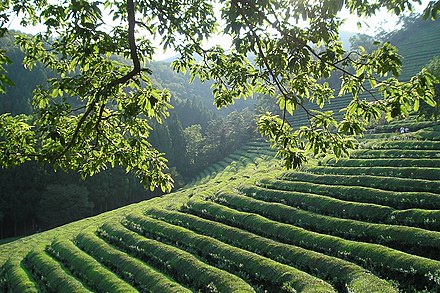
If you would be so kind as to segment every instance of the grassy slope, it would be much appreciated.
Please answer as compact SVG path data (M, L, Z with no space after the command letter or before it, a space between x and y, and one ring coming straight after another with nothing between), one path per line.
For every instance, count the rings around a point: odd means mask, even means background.
M127 262L123 270L137 271L139 265L146 266L139 259L147 262L149 267L142 270L157 272L173 290L205 290L211 283L225 291L236 290L246 292L263 288L274 291L294 288L303 291L319 290L323 292L351 290L356 292L393 291L393 285L384 279L391 279L402 289L407 290L428 288L434 293L440 269L440 196L435 188L425 193L439 178L421 179L417 167L405 172L416 175L414 179L395 171L399 168L378 169L369 176L368 170L355 171L357 167L344 167L344 161L317 166L310 165L304 172L280 172L275 161L266 159L267 147L259 146L264 158L257 154L249 155L249 151L258 149L253 142L244 148L250 157L242 162L239 156L223 169L218 168L215 175L199 176L199 183L175 193L122 208L1 245L0 261L3 265L8 258L20 273L30 274L29 281L35 280L45 264L47 270L62 280L61 284L99 291L109 289L136 290L120 279L125 277L120 268L112 268L114 275L104 267L98 278L108 281L101 287L91 287L93 277L78 271L78 262L89 264L85 272L96 271L97 260L104 264L99 255L103 253ZM417 140L420 134L436 136L438 132L435 126L411 133L411 140L396 133L390 140L392 149L382 140L380 146L384 151L394 151L400 142L407 150L430 147L425 157L415 158L422 160L433 156L432 151L437 149L437 143ZM186 263L165 268L159 262L175 263L170 258L176 255ZM193 277L189 271L186 279L179 279L181 267L193 266ZM375 137L364 139L361 147L372 147L379 141ZM211 279L199 281L200 270L212 271ZM113 253L100 251L110 243L117 248ZM140 252L129 251L133 247L146 247ZM134 281L128 282L139 290L143 287ZM70 242L78 235L76 239L81 250ZM425 198L430 196L429 206L426 210ZM92 251L88 244L99 249ZM25 282L22 275L18 283ZM151 255L142 255L148 252L153 251ZM408 193L405 186L412 188ZM27 254L26 262L21 262Z
M274 154L259 142L251 144L197 176L187 188L169 195L128 206L8 243L0 245L0 263L7 271L7 279L17 291L30 291L42 285L56 291L78 288L82 290L123 292L148 288L136 271L151 272L162 277L158 291L173 291L222 289L220 291L247 291L267 289L273 291L296 289L300 291L322 292L352 290L356 292L391 292L396 289L384 279L390 279L402 289L409 290L427 288L434 292L439 289L440 257L440 195L433 184L437 184L439 167L431 163L429 177L417 166L417 162L428 162L438 156L436 143L418 142L427 139L438 140L439 132L435 126L402 136L390 133L367 136L361 147L376 148L374 152L356 152L354 161L327 162L324 166L307 168L306 173L281 174L276 162L269 159ZM412 39L402 45L407 47L406 61L407 70L414 70L427 62L439 46L430 39L419 58L411 51L418 42ZM399 159L403 154L394 150L404 148L408 154L417 149L417 158ZM114 247L104 252L87 248L88 243L93 247ZM117 264L105 263L106 257L114 257L122 262ZM42 276L49 283L34 282ZM78 247L69 242L76 238ZM338 173L340 177L325 175ZM381 166L375 167L374 162L380 162ZM109 254L103 259L100 253Z
M144 210L148 207L152 207L178 209L187 202L189 198L202 198L204 194L211 189L227 185L229 181L234 181L242 176L253 177L260 173L264 174L266 170L276 166L276 162L259 158L260 156L254 155L258 163L252 163L246 168L238 162L232 165L238 165L232 169L229 165L226 169L219 167L216 173L203 177L199 175L200 178L192 183L193 187L189 187L183 190L139 203L133 204L92 217L87 218L71 223L40 233L26 237L1 245L0 262L0 266L4 264L9 257L23 258L31 249L37 249L41 250L52 241L59 237L70 239L85 229L96 228L109 221L121 221L127 214ZM244 146L243 151L249 148ZM210 184L216 182L214 187ZM203 184L203 182L208 182L208 184ZM241 150L236 153L244 152Z

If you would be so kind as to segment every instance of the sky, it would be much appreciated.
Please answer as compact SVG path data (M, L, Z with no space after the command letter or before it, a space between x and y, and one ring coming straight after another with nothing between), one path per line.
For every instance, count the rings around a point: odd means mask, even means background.
M345 20L345 21L339 30L353 33L363 33L371 35L375 35L379 27L387 31L390 31L396 29L396 24L398 20L398 17L385 11L381 11L376 15L368 19L360 19L350 14L348 10L344 10L340 13L339 17ZM44 26L40 25L36 27L25 27L20 26L20 17L15 17L8 28L18 30L33 34L44 31ZM209 46L218 45L222 45L225 49L231 46L231 42L229 36L219 35L209 40ZM154 61L160 61L175 56L177 53L171 50L164 51L160 48L159 41L155 42L158 49L154 57ZM422 0L422 5L415 5L415 11L421 13L424 7L428 4L429 0ZM360 29L357 24L359 22L363 23ZM221 9L215 9L215 11L219 11ZM375 25L368 25L373 24Z

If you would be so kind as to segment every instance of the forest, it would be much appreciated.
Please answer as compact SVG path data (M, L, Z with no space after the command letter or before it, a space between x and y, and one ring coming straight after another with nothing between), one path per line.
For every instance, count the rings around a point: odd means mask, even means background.
M23 165L7 169L0 169L0 183L2 190L0 200L0 238L4 238L30 234L129 204L160 195L163 192L146 190L132 174L127 174L122 167L111 168L95 176L84 179L76 173L59 170L55 171L47 164L29 162ZM255 109L259 103L248 103L249 109L239 104L218 112L212 104L212 96L209 83L202 83L197 80L190 84L188 76L174 73L168 63L151 63L154 82L159 87L167 88L172 92L170 116L162 123L156 123L152 125L153 130L150 135L150 143L161 152L165 153L169 163L169 171L174 179L174 189L184 186L194 175L210 165L220 160L257 135ZM39 85L44 84L48 78L52 77L56 74L39 64L31 72L23 67L24 54L14 42L14 36L21 32L11 31L0 39L0 48L4 50L13 63L4 66L11 80L16 86L8 86L5 93L0 95L0 114L9 113L15 115L31 113L33 92Z

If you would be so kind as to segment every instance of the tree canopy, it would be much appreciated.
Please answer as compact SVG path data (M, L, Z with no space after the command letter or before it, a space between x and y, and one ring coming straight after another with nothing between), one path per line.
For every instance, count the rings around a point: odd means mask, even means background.
M148 142L153 121L160 122L168 116L170 93L152 84L148 63L153 57L155 50L153 39L161 39L160 46L178 51L180 56L172 65L175 70L189 73L193 79L212 80L215 103L218 107L226 106L238 99L260 94L270 96L282 111L281 117L270 113L262 114L258 122L259 131L270 140L287 168L297 167L306 161L309 153L332 153L339 158L354 146L353 137L362 133L366 125L385 114L387 118L407 115L410 111L418 109L421 100L433 106L433 76L425 70L408 81L398 81L402 61L395 47L388 43L381 44L370 53L362 49L346 53L338 37L342 21L338 14L343 8L358 16L372 16L381 8L397 15L412 10L413 4L421 1L399 0L374 1L334 0L315 1L251 0L206 1L202 0L135 0L115 1L64 0L60 1L33 0L27 1L10 0L0 3L1 32L5 33L11 18L20 14L23 25L45 24L47 30L35 35L17 35L16 40L25 55L24 66L30 69L40 63L57 74L35 90L33 101L33 114L13 116L6 114L0 116L0 165L5 166L17 165L29 160L49 162L58 168L78 170L83 176L92 175L110 166L119 165L135 172L145 185L170 190L173 179L165 172L167 160ZM345 110L344 118L338 122L330 111L310 111L308 103L315 103L321 108L333 98L350 93L354 97ZM310 124L297 129L291 128L285 117L299 110L306 111ZM230 50L217 46L206 46L207 41L220 31L231 37L233 46ZM425 16L435 18L440 8L440 1L430 1L425 10ZM332 88L325 80L335 73L341 74L340 85ZM3 71L0 77L0 89L4 91L11 82ZM10 61L5 52L0 52L0 65ZM361 93L369 93L369 100L359 98ZM221 10L221 20L215 15Z
M422 116L428 119L434 118L434 119L437 124L439 112L440 94L440 56L436 56L431 59L425 67L427 71L433 75L437 80L434 86L434 100L436 103L434 107L430 106L423 102L420 106L419 116Z

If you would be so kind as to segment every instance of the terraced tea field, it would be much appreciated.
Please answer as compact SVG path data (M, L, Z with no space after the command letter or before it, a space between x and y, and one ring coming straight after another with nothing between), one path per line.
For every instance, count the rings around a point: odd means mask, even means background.
M273 152L261 141L251 142L244 148L197 177L191 185L175 193L133 205L15 241L0 246L1 282L0 291L11 292L284 292L438 292L440 288L440 154L439 126L422 129L402 135L392 132L370 134L363 140L351 159L337 161L325 159L300 171L279 172L277 162L270 159Z

